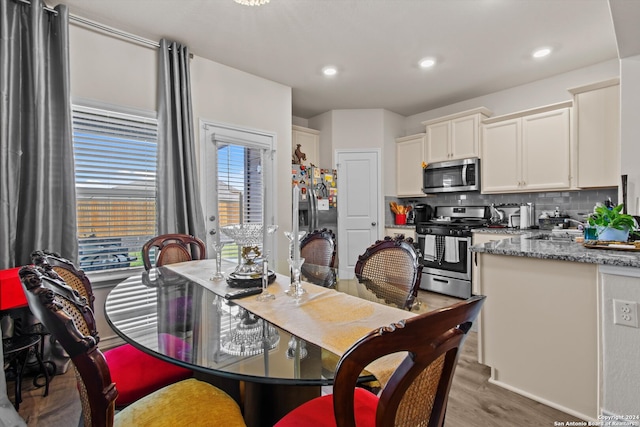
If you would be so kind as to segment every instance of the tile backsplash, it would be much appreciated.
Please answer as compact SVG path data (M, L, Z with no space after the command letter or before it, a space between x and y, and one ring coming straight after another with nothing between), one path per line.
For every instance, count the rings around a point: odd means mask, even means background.
M394 201L400 204L419 203L425 203L433 206L456 206L492 205L534 203L537 217L543 212L554 212L557 206L562 214L566 214L573 218L582 220L586 214L591 213L597 202L603 202L610 198L613 203L617 205L618 191L617 187L590 190L562 191L555 192L537 193L482 194L478 192L458 193L444 193L427 197L411 199L405 198L400 199L386 195L385 202L387 207L385 213L385 224L393 224L395 220L394 215L388 207L390 202Z

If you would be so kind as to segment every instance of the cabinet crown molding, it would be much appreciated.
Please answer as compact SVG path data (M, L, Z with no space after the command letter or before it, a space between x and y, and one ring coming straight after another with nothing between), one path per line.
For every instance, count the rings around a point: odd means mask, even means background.
M457 113L421 122L422 125L426 126L432 124L455 119L461 117L468 116L476 114L481 114L485 116L489 117L494 113L490 110L485 107L479 107L477 108Z
M587 92L612 86L619 85L621 80L617 77L608 80L596 82L578 87L570 88L568 90L571 94L575 95L580 93Z
M521 111L512 113L510 113L485 119L482 123L485 124L489 124L498 122L522 117L526 116L555 110L574 106L573 105L573 101L566 101L557 103Z
M297 125L292 125L292 130L300 131L309 133L314 134L320 135L320 131L313 129L304 127Z
M425 137L426 135L426 133L419 133L415 134L402 137L398 137L394 140L398 143L415 139Z

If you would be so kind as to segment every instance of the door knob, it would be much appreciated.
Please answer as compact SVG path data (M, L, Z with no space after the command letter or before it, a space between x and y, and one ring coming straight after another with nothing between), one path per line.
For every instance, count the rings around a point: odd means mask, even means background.
M218 232L214 229L211 229L209 232L210 235L214 235Z
M372 222L371 224L372 226L376 226L378 224L376 222Z
M212 214L209 218L209 221L215 221L216 217L213 215Z

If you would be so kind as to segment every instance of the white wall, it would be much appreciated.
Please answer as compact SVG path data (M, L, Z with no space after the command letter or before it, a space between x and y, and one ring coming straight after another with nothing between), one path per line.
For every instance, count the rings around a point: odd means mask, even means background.
M545 79L475 98L407 117L405 124L406 135L425 132L425 128L420 122L483 106L491 110L494 116L520 111L565 101L572 100L572 96L568 91L568 89L621 76L620 75L618 60L612 60Z
M640 167L638 167L638 159L640 159L640 123L638 119L640 111L640 56L621 59L621 73L620 77L621 91L621 174L628 174L628 210L630 214L640 215Z

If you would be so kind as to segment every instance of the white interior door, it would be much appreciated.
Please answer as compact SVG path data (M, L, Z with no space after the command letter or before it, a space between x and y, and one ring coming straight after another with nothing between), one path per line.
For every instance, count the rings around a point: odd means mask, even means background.
M339 272L340 278L353 278L355 263L364 250L378 239L380 227L379 221L380 211L380 190L381 186L380 169L380 152L376 150L364 150L360 151L336 151L338 178L338 244Z

